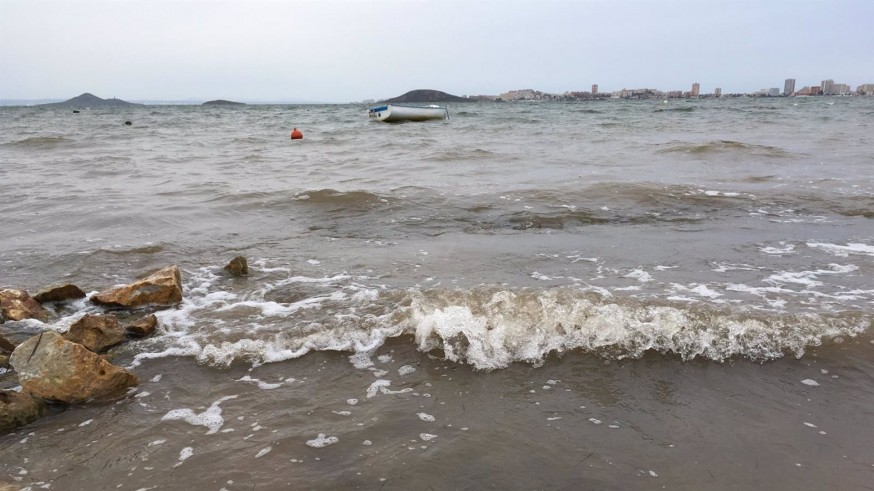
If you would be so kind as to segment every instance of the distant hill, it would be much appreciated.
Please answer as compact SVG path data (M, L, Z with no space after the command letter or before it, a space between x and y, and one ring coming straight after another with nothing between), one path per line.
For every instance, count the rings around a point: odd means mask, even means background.
M387 103L423 103L446 102L469 102L468 99L435 90L421 89L413 90L397 97L383 101Z
M63 102L44 104L40 106L49 107L75 107L79 108L116 107L142 106L142 104L131 103L117 98L107 99L103 99L90 93L83 93L83 94Z
M211 100L213 101L208 101L203 103L202 105L230 105L234 106L239 105L247 105L244 103L237 102L225 100Z

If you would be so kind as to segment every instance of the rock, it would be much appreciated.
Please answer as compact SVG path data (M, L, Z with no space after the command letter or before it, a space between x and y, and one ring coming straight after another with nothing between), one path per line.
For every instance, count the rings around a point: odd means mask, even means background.
M91 351L98 353L123 341L125 337L125 330L119 326L117 319L114 315L101 315L87 314L73 324L70 329L63 337L69 341L81 344Z
M5 431L13 429L19 426L25 425L43 416L46 409L43 401L29 393L9 390L0 391L0 430ZM0 490L4 489L0 486Z
M133 283L112 288L101 292L91 297L91 301L96 304L112 308L134 308L147 305L171 306L179 304L182 300L181 275L178 266L171 266L155 272L148 276Z
M57 285L49 287L38 292L33 298L39 303L54 302L59 302L76 299L84 298L86 295L80 288L75 285L69 284Z
M24 290L10 289L2 289L0 292L0 322L7 320L17 321L30 318L37 319L44 322L48 316L48 312Z
M9 340L0 333L0 350L10 352L14 351L16 344Z
M242 256L237 256L230 261L224 268L227 271L233 276L238 277L248 274L248 267L246 258Z
M138 385L138 379L133 373L109 363L100 356L90 351L83 346L66 340L54 331L48 331L27 340L17 347L9 361L18 374L20 385L27 391L43 399L72 403L84 402L90 399L109 399L123 394L128 388Z
M157 318L154 314L150 314L143 317L126 326L127 334L138 337L145 337L150 335L157 329Z
M0 368L7 369L12 367L9 363L9 356L4 354L0 354Z

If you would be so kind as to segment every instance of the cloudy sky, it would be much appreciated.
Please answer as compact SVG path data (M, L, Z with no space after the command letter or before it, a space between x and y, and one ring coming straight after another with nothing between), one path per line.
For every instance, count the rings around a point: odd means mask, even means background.
M84 92L130 100L230 99L244 101L301 101L346 102L394 96L416 88L431 88L459 95L496 94L513 89L531 88L549 92L587 90L596 82L603 92L635 87L685 91L698 81L704 94L720 86L724 92L750 92L769 87L782 87L785 78L797 78L797 89L829 78L853 86L874 81L874 0L464 0L249 0L245 1L199 0L0 0L0 99L69 98Z

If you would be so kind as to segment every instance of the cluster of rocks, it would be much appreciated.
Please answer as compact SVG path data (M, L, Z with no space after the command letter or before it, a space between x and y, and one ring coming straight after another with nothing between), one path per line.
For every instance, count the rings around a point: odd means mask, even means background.
M181 272L177 266L169 266L129 284L114 287L95 294L88 300L103 309L103 313L84 315L62 333L48 329L18 344L0 334L0 369L15 370L21 390L0 390L0 431L7 431L45 415L47 403L77 404L86 402L111 400L121 396L139 383L137 376L126 369L110 363L104 353L129 338L140 338L151 335L158 326L157 317L151 313L140 315L122 326L116 316L108 311L172 308L182 302ZM51 314L42 305L49 302L56 304L84 298L86 294L73 284L45 289L32 297L24 290L0 289L0 323L32 319L47 322ZM239 276L248 274L246 259L238 256L224 268L230 275Z

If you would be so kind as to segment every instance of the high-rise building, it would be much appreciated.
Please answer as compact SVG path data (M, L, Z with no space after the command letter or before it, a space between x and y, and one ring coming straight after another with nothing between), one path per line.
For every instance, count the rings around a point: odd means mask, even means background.
M820 87L823 95L834 95L834 82L831 78L827 80L823 80Z
M591 89L591 93L594 95L598 93L598 84L593 84Z
M721 97L722 93L722 89L720 88L715 88L714 91L714 97Z
M786 96L792 95L795 91L795 79L786 79L784 85L783 95Z
M700 84L696 82L692 84L691 95L692 97L696 97L699 96L700 88Z

